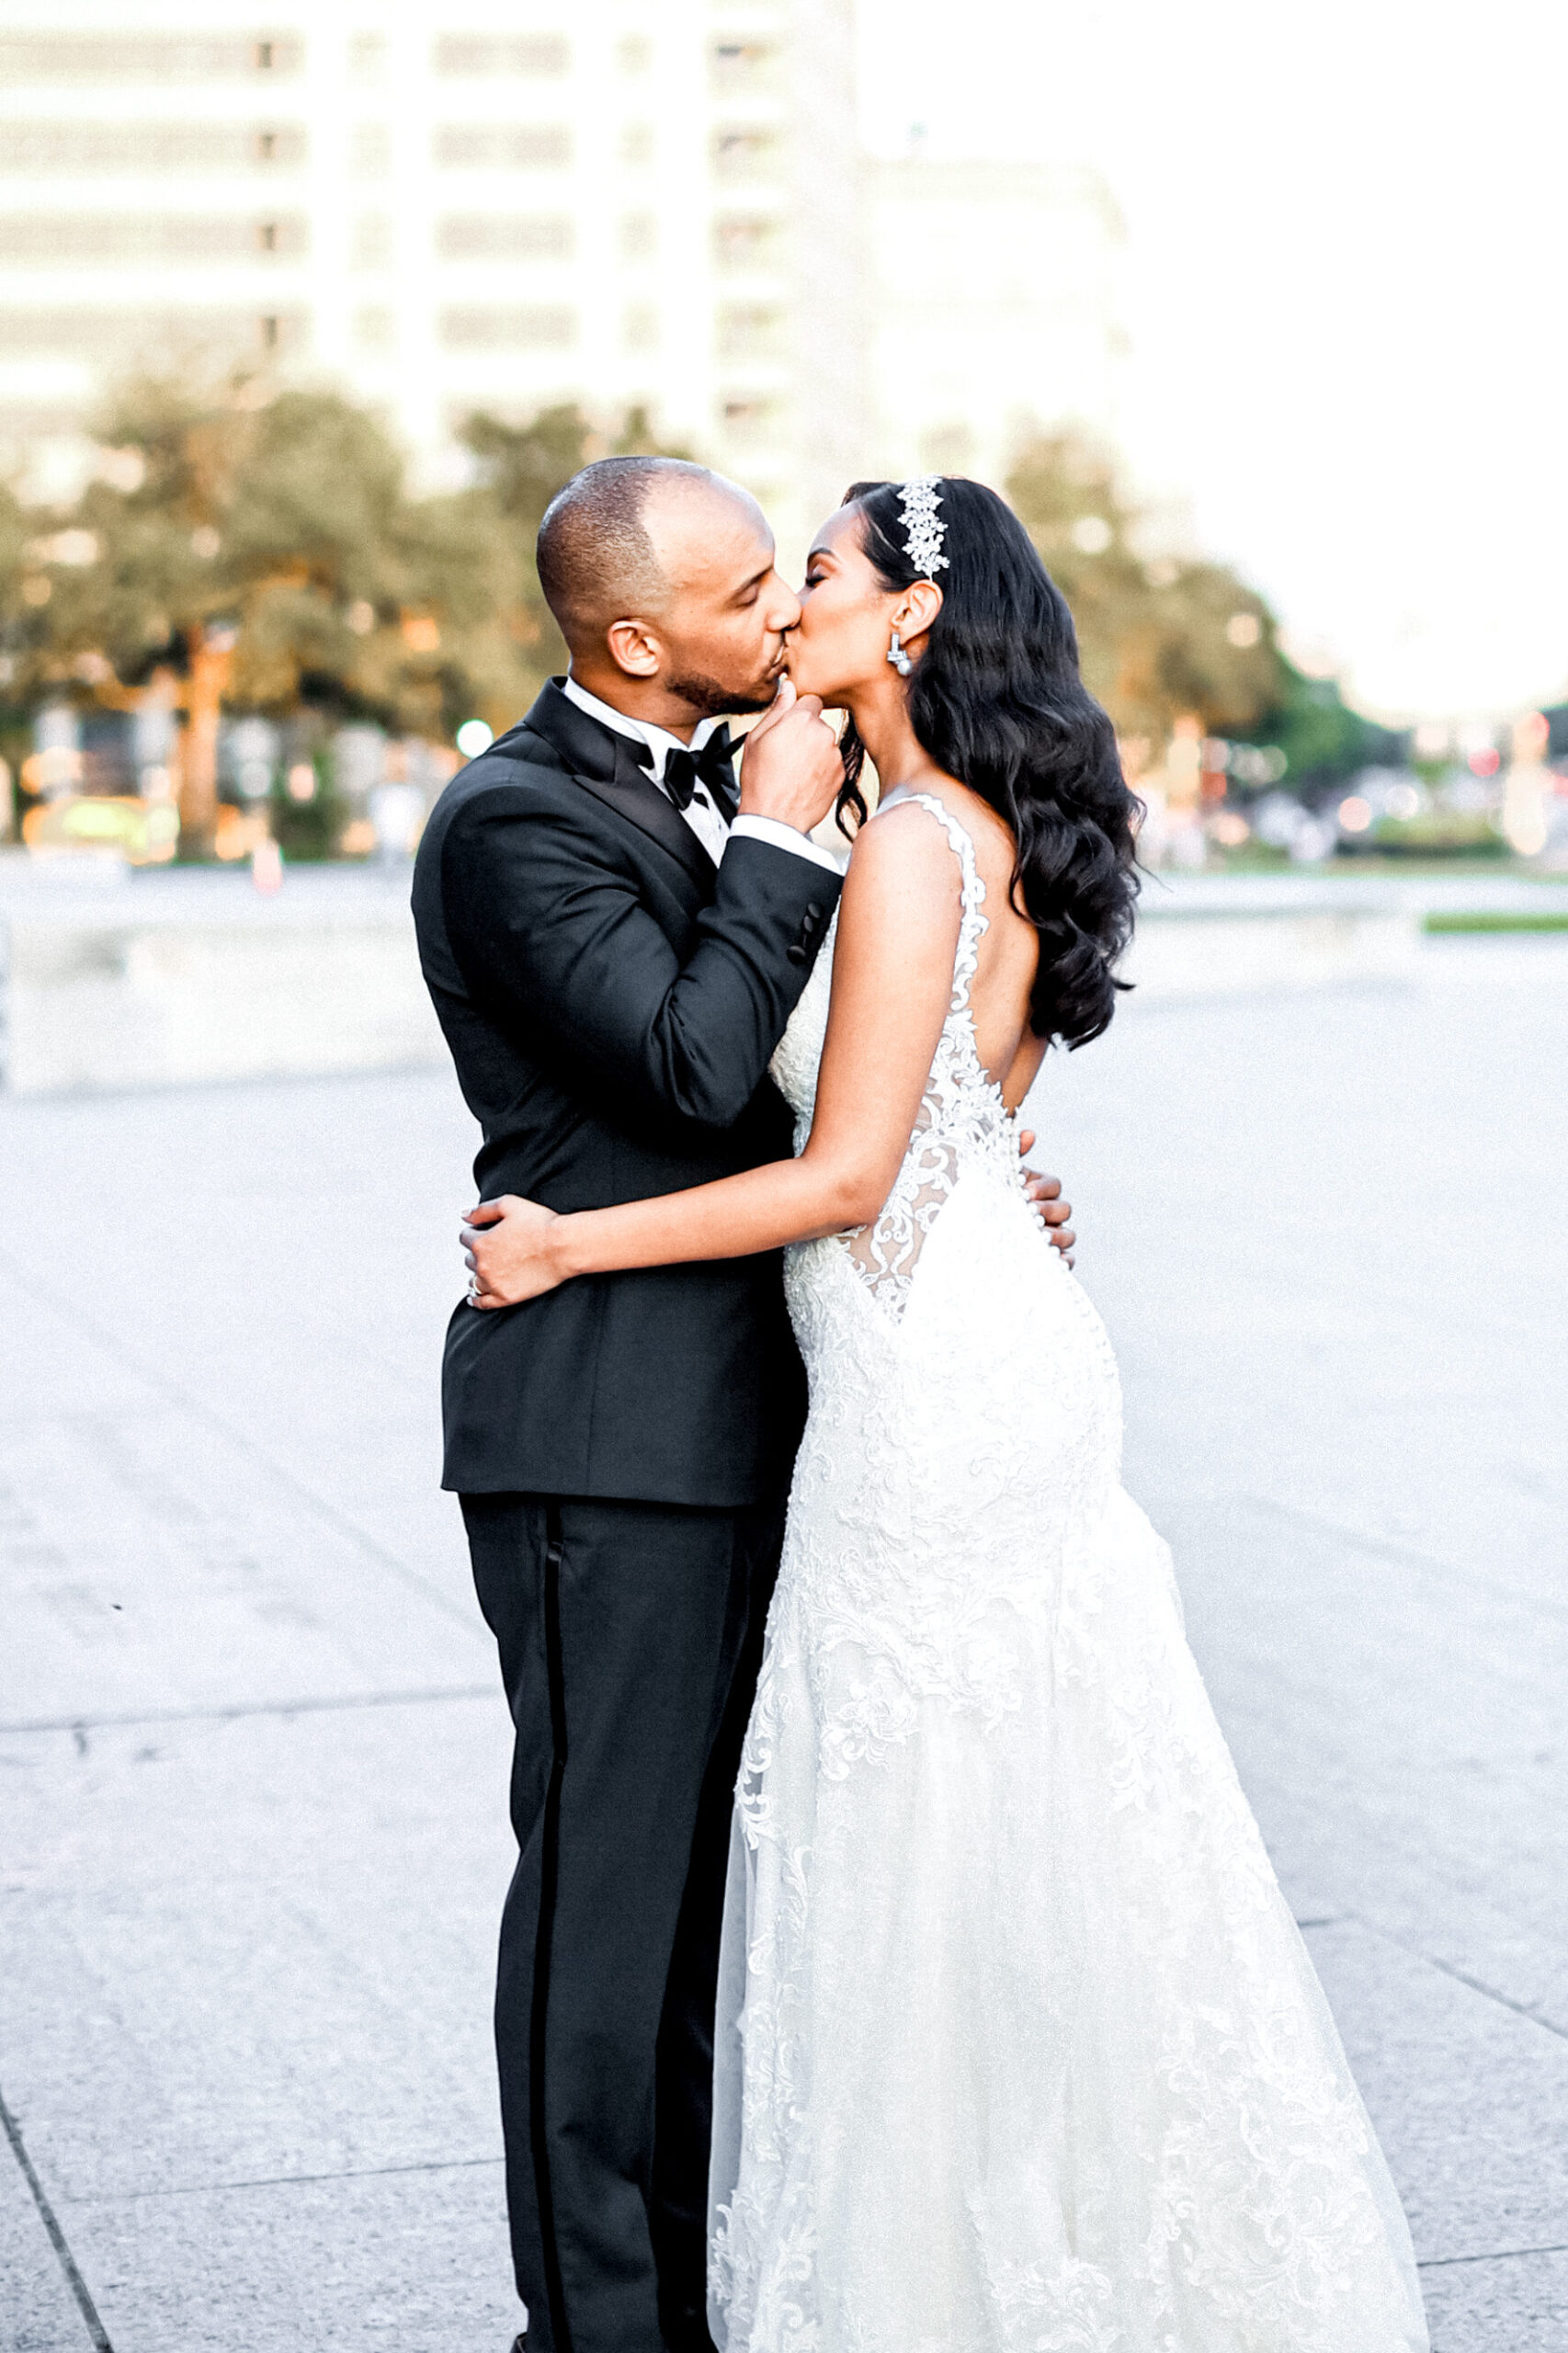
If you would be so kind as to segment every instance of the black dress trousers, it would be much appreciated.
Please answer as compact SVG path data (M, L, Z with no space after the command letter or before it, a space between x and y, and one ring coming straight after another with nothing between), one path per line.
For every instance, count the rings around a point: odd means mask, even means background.
M503 1915L495 2014L509 2212L518 2290L528 2310L528 2353L708 2353L705 2272L712 2038L719 1942L733 1788L781 1540L784 1500L731 1510L498 1493L461 1497L480 1604L495 1636L516 1733L511 1809L520 1856Z

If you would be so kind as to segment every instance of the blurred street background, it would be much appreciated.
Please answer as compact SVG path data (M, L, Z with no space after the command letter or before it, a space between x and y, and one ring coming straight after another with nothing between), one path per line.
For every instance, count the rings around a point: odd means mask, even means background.
M815 524L856 477L970 472L1007 491L1075 609L1087 680L1109 708L1149 813L1144 858L1185 871L1441 859L1559 871L1568 865L1568 500L1557 417L1568 330L1547 294L1561 251L1563 201L1551 105L1568 32L1522 0L1504 0L1482 38L1459 8L1326 0L1312 24L1216 0L1186 10L985 0L958 26L933 0L674 0L653 19L628 1L466 0L450 25L340 0L261 23L241 0L9 0L0 51L0 826L37 856L94 851L141 870L195 859L244 870L265 893L298 863L403 858L453 766L517 718L562 656L530 562L542 506L585 457L624 448L696 454L753 488L797 570Z
M796 577L814 525L855 478L961 471L1006 491L1062 587L1146 813L1136 990L1106 1041L1046 1071L1033 1109L1081 1212L1081 1276L1110 1321L1129 1387L1129 1482L1175 1542L1197 1649L1410 2207L1439 2353L1559 2353L1568 2336L1564 1248L1560 1179L1568 1147L1568 515L1560 107L1568 28L1539 6L1326 0L1308 18L1233 0L979 0L959 16L935 0L461 0L440 17L341 0L265 14L232 0L6 0L0 46L0 2353L265 2353L302 2344L465 2353L511 2334L488 2023L494 1928L508 1870L505 1714L437 1454L437 1364L472 1142L413 957L408 868L435 797L563 664L530 554L543 506L585 460L621 449L697 456L755 491Z

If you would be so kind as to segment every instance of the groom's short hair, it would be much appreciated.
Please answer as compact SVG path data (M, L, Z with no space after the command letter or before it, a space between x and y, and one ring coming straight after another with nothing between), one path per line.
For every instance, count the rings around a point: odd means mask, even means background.
M544 597L570 648L583 645L616 620L659 611L668 597L668 585L642 517L653 483L670 476L712 484L717 479L709 469L687 460L657 456L623 456L600 460L584 468L556 494L544 514L537 543L537 569Z

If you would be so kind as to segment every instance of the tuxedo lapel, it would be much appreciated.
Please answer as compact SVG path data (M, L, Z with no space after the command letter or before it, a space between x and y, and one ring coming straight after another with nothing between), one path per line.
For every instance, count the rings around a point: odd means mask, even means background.
M613 774L607 779L580 772L577 779L604 802L618 811L671 853L708 896L718 869L683 817L638 761L631 742L614 735L615 763Z
M717 868L682 816L637 759L631 742L578 708L552 679L545 686L523 725L550 742L576 782L657 844L677 864L706 902L711 897ZM495 748L506 751L505 738Z

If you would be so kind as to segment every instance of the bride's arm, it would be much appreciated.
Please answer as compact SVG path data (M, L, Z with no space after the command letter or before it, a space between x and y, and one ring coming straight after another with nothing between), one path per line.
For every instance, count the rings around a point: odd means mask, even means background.
M959 870L942 830L892 810L863 830L855 847L840 906L829 1019L811 1135L803 1154L694 1188L608 1209L559 1215L512 1196L471 1212L466 1238L478 1288L474 1304L497 1308L538 1296L574 1276L679 1262L745 1256L865 1224L881 1211L907 1148L949 1004L960 914Z

